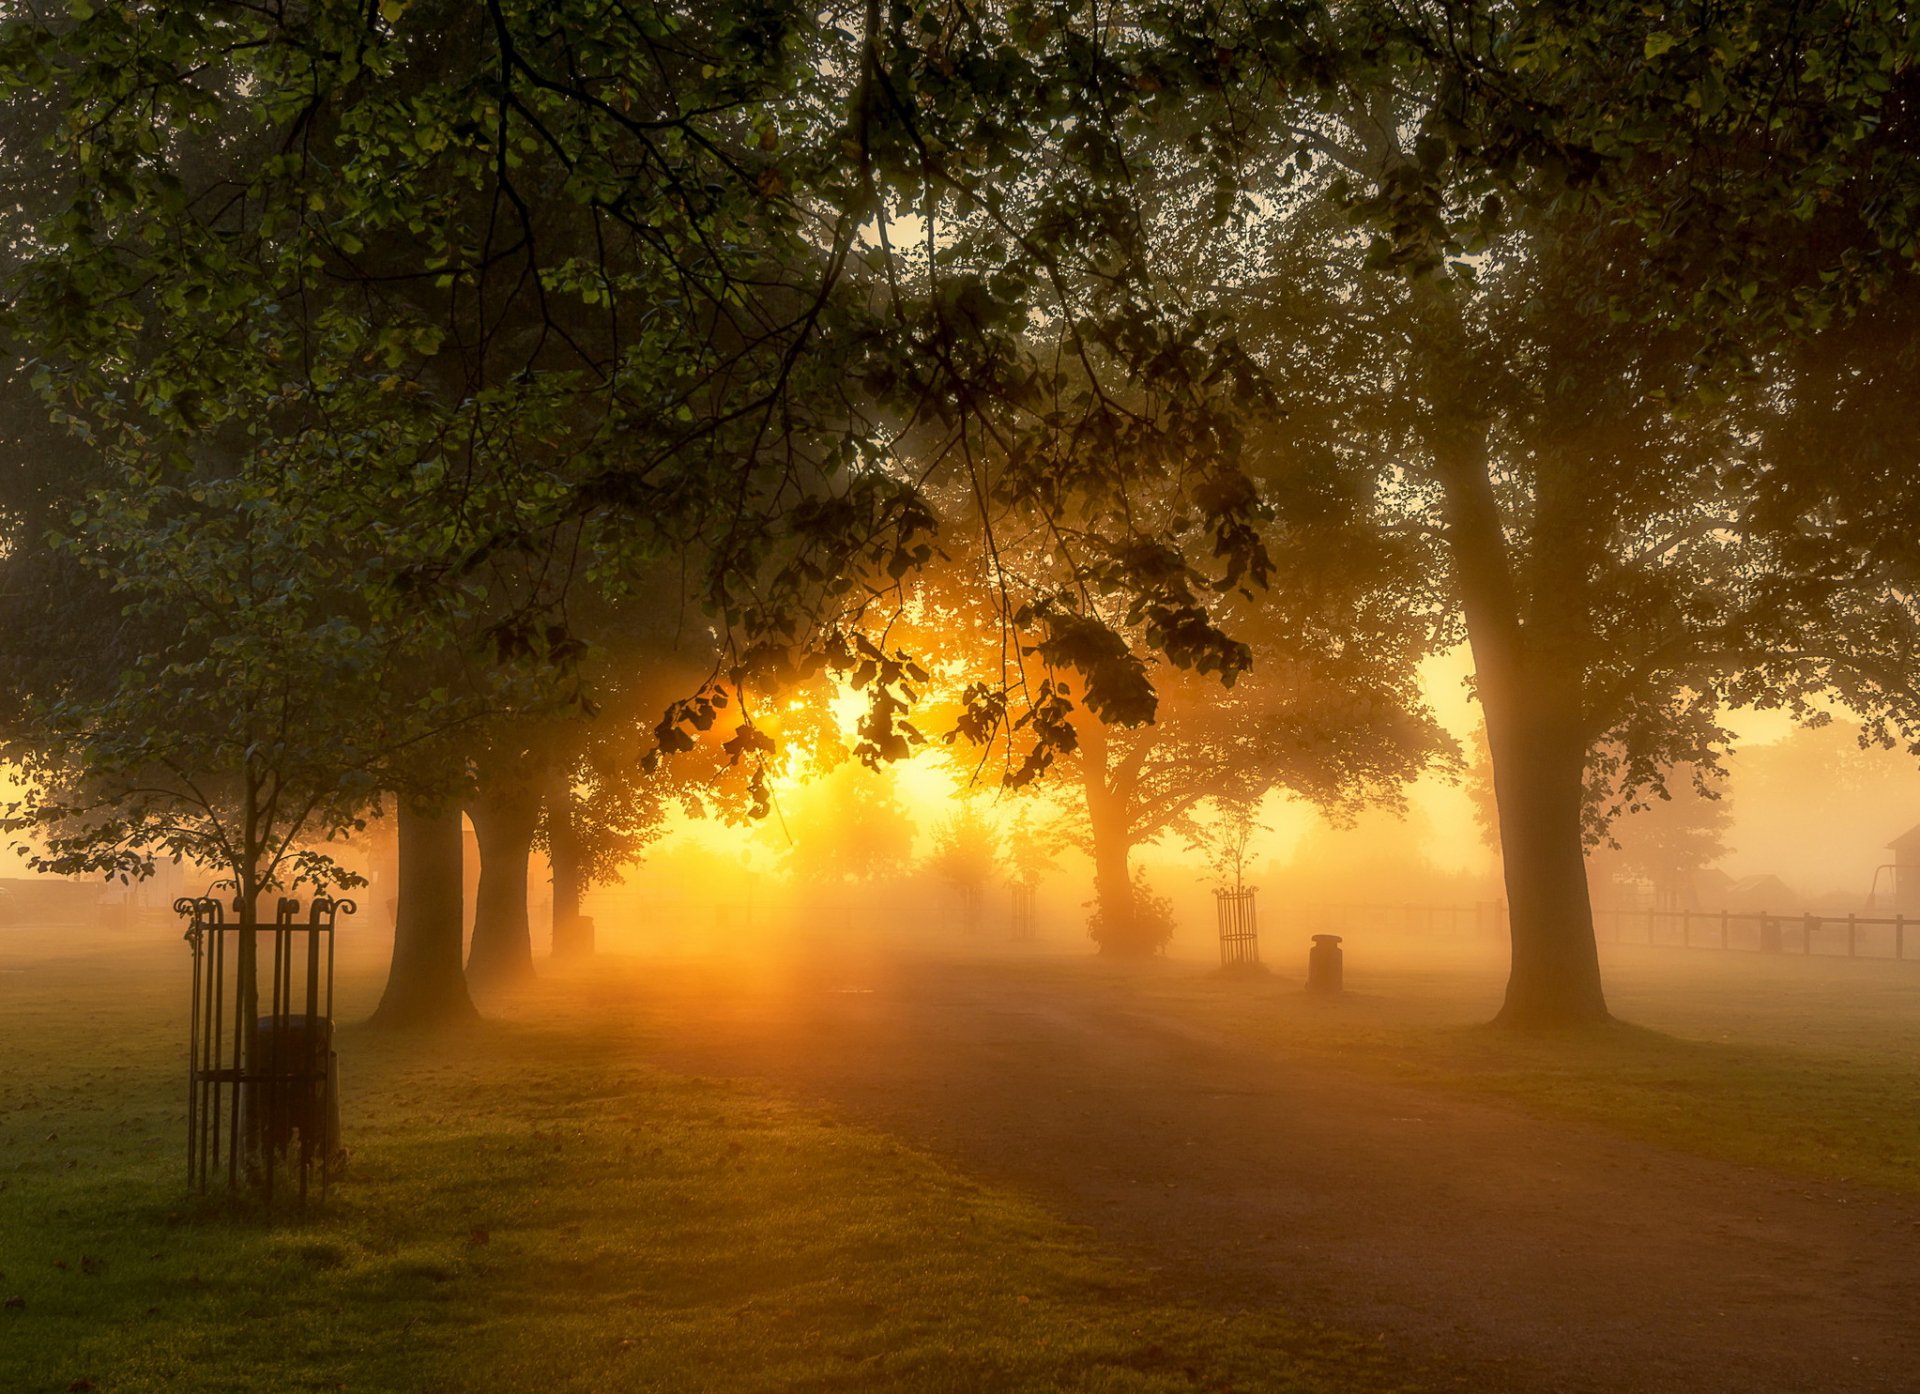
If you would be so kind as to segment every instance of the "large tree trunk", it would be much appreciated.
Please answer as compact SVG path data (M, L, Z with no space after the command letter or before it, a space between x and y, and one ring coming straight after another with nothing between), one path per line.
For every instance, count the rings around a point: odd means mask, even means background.
M585 869L583 851L574 820L574 806L570 779L563 773L550 779L543 802L552 879L552 954L557 959L590 958L596 950L594 924L580 914L585 885Z
M474 826L480 862L473 931L467 965L468 981L476 987L493 988L521 986L534 978L531 933L528 915L528 866L539 814L528 787L515 781L483 787L468 809Z
M398 1027L439 1027L477 1019L462 969L463 909L462 869L464 834L458 807L423 813L401 798L397 818L398 842L398 894L393 955L388 984L373 1017L374 1024Z
M1579 728L1562 713L1541 710L1538 695L1523 695L1516 701L1496 701L1487 696L1489 734L1512 947L1510 974L1499 1022L1528 1029L1591 1025L1609 1020L1601 979L1586 872L1582 811L1586 745Z
M1097 813L1092 815L1092 829L1096 898L1101 924L1098 941L1101 954L1122 957L1146 957L1157 949L1138 922L1130 866L1130 849L1125 836L1123 819Z
M1439 413L1447 421L1435 438L1435 456L1444 493L1447 526L1489 739L1509 911L1512 963L1500 1023L1531 1028L1597 1025L1609 1019L1600 976L1586 876L1582 827L1586 749L1575 626L1579 595L1578 559L1557 551L1536 520L1536 545L1544 554L1526 623L1488 466L1486 423L1477 406L1462 401Z
M1083 778L1095 872L1096 903L1100 922L1096 940L1102 955L1134 958L1150 956L1159 949L1152 926L1140 923L1130 868L1131 837L1126 774L1110 764L1110 742L1103 722L1089 718L1081 732Z

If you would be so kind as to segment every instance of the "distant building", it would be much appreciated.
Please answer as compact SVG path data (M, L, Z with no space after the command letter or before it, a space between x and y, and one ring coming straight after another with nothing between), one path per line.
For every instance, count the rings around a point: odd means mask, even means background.
M1920 825L1916 825L1889 842L1886 846L1893 854L1893 862L1881 868L1881 872L1891 874L1890 907L1898 913L1920 913ZM1881 899L1884 877L1876 874L1875 905L1889 904Z
M1772 873L1735 879L1724 890L1720 908L1740 912L1774 911L1779 912L1795 910L1803 904L1803 896Z
M1734 887L1739 884L1738 879L1718 868L1706 868L1696 873L1694 880L1696 903L1682 908L1714 911L1731 907Z

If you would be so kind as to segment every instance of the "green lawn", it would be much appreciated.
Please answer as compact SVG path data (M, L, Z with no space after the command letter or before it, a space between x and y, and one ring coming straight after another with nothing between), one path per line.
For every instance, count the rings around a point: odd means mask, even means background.
M617 1015L486 1028L432 1045L349 1030L342 1035L351 1172L326 1209L302 1223L265 1224L243 1208L182 1194L182 955L112 956L37 963L0 950L0 1299L0 1380L3 1391L383 1391L455 1394L758 1390L1368 1391L1411 1388L1363 1342L1260 1312L1225 1313L1179 1299L1020 1195L980 1185L899 1141L733 1083L676 1077L649 1067L635 1031Z
M1095 976L1140 1004L1240 1036L1261 1048L1324 1059L1428 1086L1498 1095L1528 1109L1578 1117L1711 1157L1816 1177L1920 1191L1920 964L1634 947L1604 949L1610 1004L1622 1024L1605 1032L1569 1037L1521 1037L1484 1026L1498 1006L1505 970L1494 954L1414 958L1361 932L1347 940L1347 993L1334 1002L1311 999L1300 989L1303 964L1280 963L1270 979L1234 980L1177 961L1149 971L1058 963L1039 971ZM1276 962L1292 943L1269 934L1267 957Z
M1414 1387L1367 1342L1262 1312L1220 1311L1170 1292L1023 1196L980 1184L899 1140L736 1083L678 1077L647 1064L646 1025L605 992L586 1013L541 1013L434 1044L349 1029L343 1035L351 1174L327 1208L302 1223L265 1224L243 1207L188 1198L181 1188L183 955L159 950L45 960L47 943L10 930L0 946L0 1293L0 1310L0 1391L443 1391L447 1394L643 1390L1175 1390L1374 1391ZM1595 1037L1520 1040L1480 1026L1498 1002L1499 965L1484 958L1414 967L1353 935L1345 998L1316 1002L1288 975L1229 982L1187 963L1124 968L1074 956L975 967L1098 994L1238 1036L1258 1048L1581 1118L1732 1161L1920 1190L1920 967L1638 949L1610 955L1611 1000L1630 1025ZM364 1005L375 982L349 973L346 995Z

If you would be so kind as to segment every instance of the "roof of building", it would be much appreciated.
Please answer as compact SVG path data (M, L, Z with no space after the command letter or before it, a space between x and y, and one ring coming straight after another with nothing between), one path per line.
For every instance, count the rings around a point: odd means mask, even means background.
M1732 894L1749 895L1757 893L1782 892L1791 893L1791 888L1777 875L1769 873L1738 878L1727 888Z
M1886 846L1889 849L1900 851L1920 851L1920 823L1891 840Z

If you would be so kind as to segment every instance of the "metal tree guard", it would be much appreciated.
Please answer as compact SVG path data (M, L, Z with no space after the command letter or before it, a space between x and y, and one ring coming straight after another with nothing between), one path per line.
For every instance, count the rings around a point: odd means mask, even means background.
M1035 886L1016 884L1011 887L1011 939L1018 942L1032 941L1035 936Z
M1259 965L1255 902L1256 888L1247 887L1233 890L1215 889L1218 928L1222 968Z
M267 1013L247 1021L247 996L240 981L229 982L229 961L240 959L241 922L227 918L225 904L210 897L176 899L173 909L190 920L185 936L193 955L187 1161L189 1186L204 1192L224 1168L230 1188L256 1183L271 1207L278 1165L286 1161L296 1172L298 1202L304 1207L316 1162L322 1199L330 1185L339 1149L336 1058L332 1048L335 928L338 916L356 912L353 901L315 895L302 922L297 899L280 898L272 924L255 925L251 933L270 942L270 954L255 953L255 963L267 967Z

